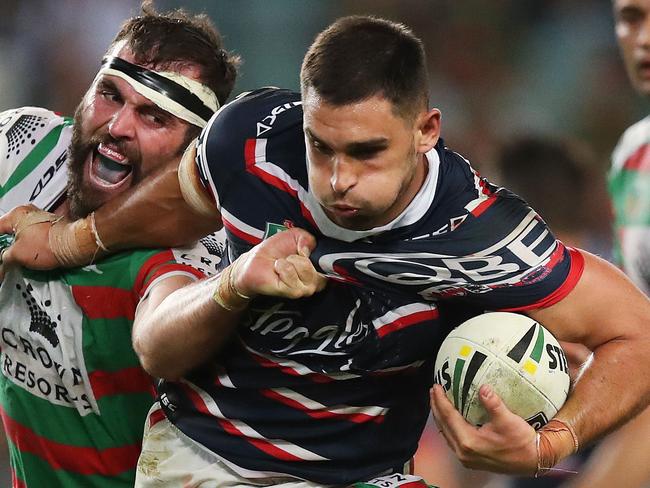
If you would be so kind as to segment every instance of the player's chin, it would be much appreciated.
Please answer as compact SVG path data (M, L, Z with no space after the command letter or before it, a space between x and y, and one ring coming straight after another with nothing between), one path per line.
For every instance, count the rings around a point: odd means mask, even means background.
M351 216L341 217L335 220L335 223L344 228L355 231L362 231L369 230L375 227L373 220L361 215L355 215Z
M108 201L109 198L106 198L103 194L95 192L86 187L77 188L71 189L69 188L67 193L70 217L74 220L85 217Z

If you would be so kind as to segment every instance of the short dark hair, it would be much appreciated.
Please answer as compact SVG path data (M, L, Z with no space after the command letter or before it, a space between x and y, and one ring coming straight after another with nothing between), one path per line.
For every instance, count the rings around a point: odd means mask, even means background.
M142 4L142 14L127 20L115 37L108 50L121 41L126 39L128 46L134 54L137 63L146 66L152 66L160 70L181 68L185 64L190 63L201 67L201 81L215 92L221 106L225 103L231 92L235 81L240 58L224 50L221 36L207 15L203 14L190 14L181 9L178 9L163 13L156 13L152 0L144 0Z
M376 95L381 95L391 102L399 115L408 116L428 106L428 78L424 47L421 41L404 25L383 19L366 16L349 16L338 20L318 35L305 56L301 71L301 90L304 97L308 89L313 88L328 104L341 105L362 101Z

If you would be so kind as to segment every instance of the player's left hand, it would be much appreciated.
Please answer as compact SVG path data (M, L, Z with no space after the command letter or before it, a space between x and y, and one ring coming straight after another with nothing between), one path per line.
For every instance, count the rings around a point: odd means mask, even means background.
M33 205L23 205L14 208L6 214L0 217L0 234L15 234L15 242L2 253L2 268L12 264L24 266L33 269L53 269L61 266L49 246L49 234L54 217L50 213L42 211Z
M248 296L262 295L283 297L294 299L311 296L324 288L327 283L327 279L318 273L309 259L310 254L316 245L316 241L313 235L302 229L294 227L276 234L262 242L240 257L234 265L237 269L233 280L237 290Z
M537 468L536 432L525 420L511 412L489 386L484 385L479 389L480 400L490 416L490 420L479 428L467 422L447 397L442 386L435 384L431 391L431 406L433 415L438 428L462 464L467 468L503 473L530 475L536 472Z

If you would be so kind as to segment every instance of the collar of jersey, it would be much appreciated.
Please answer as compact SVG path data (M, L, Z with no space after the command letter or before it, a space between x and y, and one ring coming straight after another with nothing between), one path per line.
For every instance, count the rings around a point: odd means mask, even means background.
M313 195L308 191L305 203L319 229L325 236L346 242L351 242L371 236L376 235L395 228L402 227L415 223L422 218L430 207L434 198L439 174L440 159L435 147L425 154L428 164L428 173L422 186L409 205L405 208L403 212L392 221L384 225L367 230L357 231L344 228L331 221Z

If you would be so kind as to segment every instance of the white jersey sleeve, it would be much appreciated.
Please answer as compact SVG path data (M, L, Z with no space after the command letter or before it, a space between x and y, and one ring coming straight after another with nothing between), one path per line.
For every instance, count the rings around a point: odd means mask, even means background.
M34 107L24 107L0 113L0 214L4 214L15 206L31 203L42 209L50 210L65 192L67 181L67 151L72 135L72 120L45 109Z

